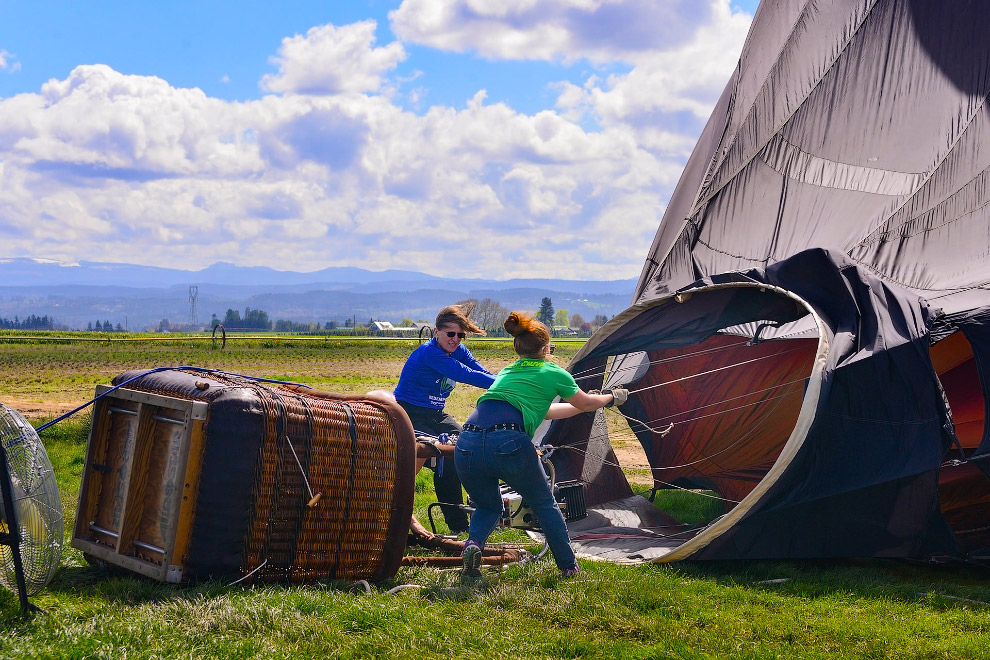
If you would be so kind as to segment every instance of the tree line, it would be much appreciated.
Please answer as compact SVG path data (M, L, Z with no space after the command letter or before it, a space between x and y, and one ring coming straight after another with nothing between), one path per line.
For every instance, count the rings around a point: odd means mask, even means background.
M126 329L118 322L115 327L108 319L102 323L98 320L94 323L90 322L87 326L87 331L94 331L98 332L102 331L107 332L111 331L122 332Z
M243 318L238 310L228 308L223 319L218 319L215 313L212 315L211 324L211 329L218 324L222 324L227 329L271 330L273 326L273 322L269 319L268 313L262 310L245 307Z
M54 329L54 320L46 315L40 317L33 314L22 320L16 315L13 320L5 318L0 318L0 328L7 329L46 330L50 330Z
M586 321L580 313L571 314L566 308L554 309L551 297L543 297L539 309L535 314L535 318L557 332L565 330L572 330L589 335L608 321L608 316L603 314L596 314L591 321ZM503 306L497 301L490 298L478 299L465 299L457 304L472 303L475 307L470 317L487 332L497 334L503 331L503 322L511 311Z
M243 313L230 307L221 319L215 312L209 324L210 331L221 323L228 330L250 330L303 333L369 328L376 319L370 318L366 324L356 323L351 319L340 322L332 320L322 323L309 321L300 322L283 319L273 321L265 310L245 308ZM567 309L554 309L551 298L544 296L535 317L557 332L568 329L589 335L609 319L606 315L598 314L590 321L585 320L580 313L570 314ZM502 325L510 310L493 298L460 300L456 304L474 304L474 309L470 316L483 330L497 336L504 333ZM0 316L0 329L43 330L65 329L63 325L56 326L53 317L31 315L23 319L16 317L12 320ZM109 320L99 321L87 323L86 332L123 332L127 329L119 322L114 324ZM158 332L179 331L188 331L189 327L170 323L167 319L162 319L157 328ZM412 319L404 318L398 323L402 328L414 325Z
M328 321L322 326L317 322L298 322L281 319L273 322L264 310L245 308L243 316L238 310L228 309L222 319L214 313L210 323L211 329L221 324L228 330L272 330L282 332L316 332L345 328L358 329L362 325L347 318L341 325L334 321ZM569 329L579 332L589 334L608 321L607 315L597 314L591 321L587 321L578 313L572 314L566 309L554 309L552 301L549 297L543 297L539 311L535 313L536 318L557 331ZM491 298L477 299L472 298L459 301L455 304L472 304L474 308L470 317L485 331L497 335L504 332L502 325L510 311L497 300ZM407 327L412 325L413 320L405 318L400 321L400 326ZM370 318L364 326L370 328L376 319Z

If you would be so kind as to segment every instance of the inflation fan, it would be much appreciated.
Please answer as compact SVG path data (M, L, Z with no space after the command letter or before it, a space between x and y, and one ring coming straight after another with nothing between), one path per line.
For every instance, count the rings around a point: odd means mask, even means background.
M36 594L47 585L59 565L63 539L63 512L60 498L51 464L37 433L18 411L0 403L0 518L0 583L20 595L22 608L27 609L27 596Z

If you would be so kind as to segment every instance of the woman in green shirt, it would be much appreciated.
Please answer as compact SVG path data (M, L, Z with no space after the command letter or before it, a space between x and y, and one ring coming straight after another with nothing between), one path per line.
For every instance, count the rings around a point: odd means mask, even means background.
M455 465L462 482L477 509L472 514L463 557L462 580L470 581L481 577L482 549L501 516L503 506L498 483L503 481L519 493L536 514L558 567L564 577L571 577L579 570L570 545L565 521L555 500L532 439L534 432L543 419L561 419L626 401L628 392L621 388L602 394L589 394L579 388L571 374L548 359L550 352L550 333L545 325L521 312L512 312L503 324L514 340L514 348L520 358L500 372L464 425L455 449ZM558 395L565 403L552 403Z

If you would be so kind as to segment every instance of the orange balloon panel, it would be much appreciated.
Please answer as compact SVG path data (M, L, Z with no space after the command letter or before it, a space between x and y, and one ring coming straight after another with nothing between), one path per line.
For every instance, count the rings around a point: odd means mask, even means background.
M985 416L985 402L980 383L975 359L970 345L963 333L958 331L930 348L931 359L947 397L952 413L958 439L965 449L975 449L980 443L984 432Z
M811 372L818 339L779 340L750 345L744 337L713 336L699 345L648 352L651 365L646 375L631 386L648 413L647 423L657 432L674 423L673 430L663 438L655 431L649 456L658 487L680 480L701 487L713 488L729 499L739 499L751 490L772 465L795 425L803 398L805 383Z

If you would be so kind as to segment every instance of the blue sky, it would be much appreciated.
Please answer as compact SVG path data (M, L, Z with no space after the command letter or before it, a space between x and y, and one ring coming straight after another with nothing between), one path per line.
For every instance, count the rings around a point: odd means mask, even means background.
M29 256L64 261L118 261L196 269L217 261L304 271L339 265L417 270L501 278L533 275L585 279L612 279L636 276L677 176L736 60L757 2L718 0L378 0L338 2L0 2L0 246L0 258Z

